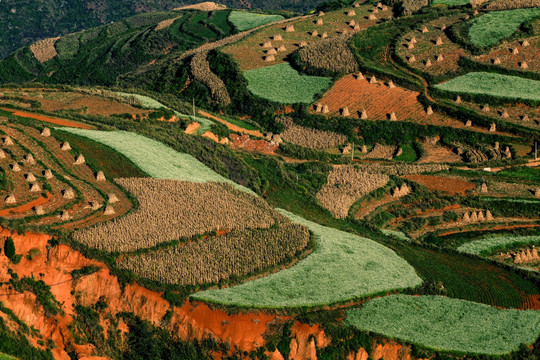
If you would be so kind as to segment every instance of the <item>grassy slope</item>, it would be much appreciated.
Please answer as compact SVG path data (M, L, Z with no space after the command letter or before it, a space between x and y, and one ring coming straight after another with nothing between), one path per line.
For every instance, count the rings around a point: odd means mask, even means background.
M284 19L284 17L280 15L269 15L252 13L248 12L238 11L232 11L229 16L229 20L239 31L243 31L251 29L266 24Z
M346 301L382 292L421 285L421 280L416 274L413 268L389 249L371 240L313 223L291 213L283 211L293 221L307 226L317 237L317 245L314 253L291 268L238 286L220 290L211 290L193 295L195 299L236 306L283 308L289 307L318 306Z
M351 325L361 330L374 332L437 350L473 354L488 354L493 355L506 354L518 349L522 343L529 345L534 343L540 332L540 312L531 310L527 311L513 310L500 310L481 304L438 296L423 296L417 297L402 295L395 295L368 301L362 308L348 311L346 322Z
M491 236L478 240L477 240L461 245L457 250L467 253L478 255L485 254L489 255L491 253L495 250L502 249L519 245L536 245L540 244L540 236Z

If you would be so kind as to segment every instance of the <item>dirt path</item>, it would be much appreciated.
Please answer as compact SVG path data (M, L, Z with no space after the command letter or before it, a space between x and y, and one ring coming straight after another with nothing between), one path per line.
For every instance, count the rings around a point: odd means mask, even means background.
M15 116L23 117L27 118L41 121L63 126L79 128L84 129L91 129L89 130L95 129L95 127L81 123L70 120L57 118L53 118L46 116L38 114L31 113L19 111L14 109L6 108L0 108L4 111L11 112Z
M0 210L0 216L6 216L10 214L17 213L23 213L28 211L32 209L33 207L46 204L52 197L51 193L47 192L45 197L41 197L37 199L17 207L4 209L5 210Z
M201 126L201 124L197 122L192 122L194 123L189 124L186 129L185 132L186 134L190 134L191 135L196 134L198 130Z
M225 120L206 112L199 109L198 113L203 116L219 122L223 124L228 128L233 131L242 133L262 138L264 136L263 135L260 131L256 130L249 130L242 128L239 126L231 123Z

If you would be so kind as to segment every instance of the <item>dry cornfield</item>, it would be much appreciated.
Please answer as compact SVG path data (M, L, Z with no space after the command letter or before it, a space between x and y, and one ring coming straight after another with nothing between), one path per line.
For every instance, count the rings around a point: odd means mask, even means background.
M275 121L284 125L285 130L281 135L282 139L290 143L313 149L329 149L343 144L347 141L347 137L344 135L328 131L313 129L297 125L288 117L278 117Z
M85 245L107 251L129 251L151 247L164 242L217 230L243 230L253 228L266 228L283 221L284 217L277 213L261 198L234 189L231 185L222 183L194 183L178 181L143 178L116 179L115 181L136 197L139 203L137 211L126 216L75 233L74 238Z
M373 164L365 165L361 165L357 168L365 172L374 173L384 173L390 175L398 175L415 174L419 174L427 172L434 172L445 171L450 169L450 165L440 164L377 164Z
M350 207L359 199L369 193L377 189L386 185L390 179L388 175L379 173L371 173L360 170L352 166L335 166L329 173L327 179L327 183L316 195L322 206L327 209L337 218L346 218Z
M348 36L342 36L337 38L330 38L309 44L298 51L301 61L310 67L328 70L340 73L350 73L358 71L359 68L354 56L351 51L348 44Z
M50 38L42 40L30 45L30 49L36 59L41 63L43 63L53 58L58 54L55 48L55 42L60 38L58 37L55 38Z
M365 156L365 158L372 159L387 159L389 160L394 159L393 158L396 153L398 149L396 146L390 145L375 144L375 145L371 151Z
M310 236L308 229L300 224L285 223L279 226L267 229L236 231L223 236L214 236L201 240L128 258L118 265L123 268L131 271L140 276L164 283L172 284L191 285L207 283L217 283L221 280L228 279L232 276L244 276L254 272L280 263L288 257L294 256L296 252L305 248L309 242Z
M229 105L231 101L228 91L223 81L211 71L209 63L207 60L207 52L202 52L194 55L191 61L191 72L195 80L202 83L210 90L212 99L218 103L224 105Z

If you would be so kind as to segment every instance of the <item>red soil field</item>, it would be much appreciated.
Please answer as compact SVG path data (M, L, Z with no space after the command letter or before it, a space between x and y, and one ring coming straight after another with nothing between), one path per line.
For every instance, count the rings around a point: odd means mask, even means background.
M24 213L33 209L33 207L46 204L52 197L51 193L47 192L46 197L41 197L35 200L25 204L13 208L3 209L5 210L0 210L0 216L8 216L9 214L16 213Z
M231 134L230 138L232 142L232 146L235 147L250 151L255 151L260 152L271 155L275 155L275 151L279 148L279 145L275 143L271 143L265 140L251 140L248 135Z
M473 183L463 180L453 178L437 176L429 175L407 175L402 177L415 182L426 187L431 190L444 191L453 194L465 195L465 192L472 190L476 187Z
M14 114L12 115L28 118L50 123L63 126L79 128L84 129L95 129L95 127L81 123L65 119L47 117L47 116L36 114L25 112L17 111L12 109L6 108L2 108L2 110L11 112Z
M263 136L261 132L257 130L249 130L242 128L239 126L231 123L223 119L206 112L199 109L198 113L203 116L221 123L225 125L228 128L233 131L238 132L257 137L261 137L262 138Z
M491 52L485 55L479 56L472 58L479 62L492 64L494 59L499 58L501 62L500 67L515 70L522 70L520 65L524 60L527 64L529 68L525 71L537 72L540 71L540 37L532 37L527 39L531 45L524 47L521 44L521 40L517 40L507 43L505 43L491 51ZM518 54L512 54L511 49L517 48L519 52Z

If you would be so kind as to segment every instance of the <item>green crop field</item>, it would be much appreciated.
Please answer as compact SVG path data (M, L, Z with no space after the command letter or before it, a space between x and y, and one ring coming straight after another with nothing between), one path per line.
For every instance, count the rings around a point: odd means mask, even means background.
M198 300L230 305L265 308L280 308L320 306L342 302L383 292L417 286L423 283L410 265L391 250L371 240L338 230L313 223L286 211L279 210L294 222L307 226L316 236L317 243L314 252L305 259L290 268L241 285L219 290L208 290L191 296Z
M61 130L78 135L86 137L106 145L119 152L129 159L144 172L155 178L164 179L173 179L194 182L225 182L233 185L240 190L246 191L252 193L252 191L231 181L218 174L200 162L191 155L180 153L165 145L159 142L134 133L122 131L99 131L70 128L62 128Z
M347 311L346 323L360 330L373 332L436 350L470 354L503 355L517 350L521 344L532 345L540 334L540 312L532 310L501 310L482 304L439 296L419 296L393 295L372 300L363 305L361 309L355 309Z
M471 21L471 26L469 30L469 37L471 42L476 45L484 47L492 45L516 32L521 24L537 17L540 16L540 8L530 8L528 9L522 9L499 11L490 12Z
M303 75L300 74L287 63L284 63L262 68L246 71L244 75L248 82L248 89L254 94L262 98L283 104L304 103L309 103L313 101L316 94L320 93L328 88L331 82L331 78Z
M465 5L470 3L470 0L433 0L432 5L439 5L458 6Z
M435 87L442 90L458 93L480 94L506 98L540 101L540 81L526 79L515 76L502 75L493 73L477 72L472 72L437 85Z
M0 360L15 360L18 359L12 356L0 353Z
M243 31L247 30L263 25L282 20L285 18L280 15L270 15L260 14L243 11L232 11L229 16L229 20L239 31Z
M467 253L478 255L490 255L495 251L505 249L511 247L532 245L536 245L540 244L540 236L492 236L477 240L461 245L457 250Z

